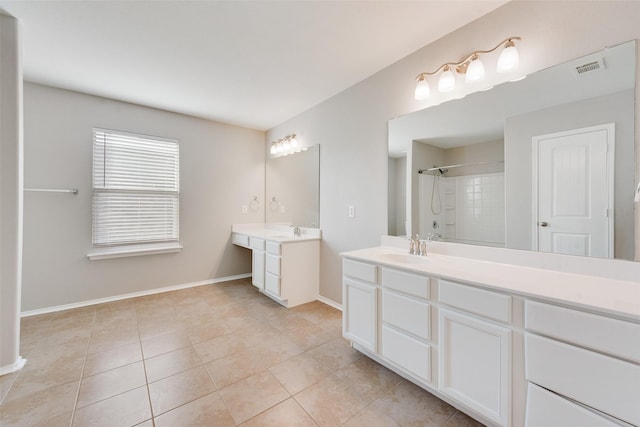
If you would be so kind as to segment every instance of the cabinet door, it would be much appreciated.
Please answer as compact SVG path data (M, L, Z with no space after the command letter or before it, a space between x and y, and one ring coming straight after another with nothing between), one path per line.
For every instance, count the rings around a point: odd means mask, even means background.
M260 289L264 289L265 267L265 252L260 250L252 250L252 284L256 287Z
M511 422L510 406L511 402L511 330L467 315L441 308L439 316L440 343L439 350L439 389L444 393L502 426L509 426Z
M377 287L345 278L343 288L343 305L344 309L343 318L343 336L347 339L359 344L373 352L377 352Z

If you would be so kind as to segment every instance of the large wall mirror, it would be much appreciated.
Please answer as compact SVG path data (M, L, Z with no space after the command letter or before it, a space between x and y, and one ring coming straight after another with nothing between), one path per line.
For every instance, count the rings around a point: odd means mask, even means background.
M311 228L319 228L319 172L320 150L319 145L314 145L296 153L278 157L268 157L266 163L266 196L265 207L267 223L293 224Z
M423 238L430 237L448 242L630 260L634 260L634 224L635 158L634 154L635 52L635 40L531 74L521 81L507 83L389 121L389 234L402 236L419 234Z

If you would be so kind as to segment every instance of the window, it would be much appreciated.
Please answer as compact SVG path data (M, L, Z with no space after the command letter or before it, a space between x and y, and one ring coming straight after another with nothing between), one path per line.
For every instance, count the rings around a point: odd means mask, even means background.
M132 252L138 252L139 245L173 243L177 246L179 235L179 150L178 141L117 131L94 128L93 135L93 248L108 248L119 247L122 254L123 246L129 246Z

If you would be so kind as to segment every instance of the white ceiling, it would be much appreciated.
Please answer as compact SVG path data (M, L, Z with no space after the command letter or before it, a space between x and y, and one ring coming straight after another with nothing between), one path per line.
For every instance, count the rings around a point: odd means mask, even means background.
M33 1L0 0L0 9L18 18L22 25L24 79L29 81L84 92L261 130L269 129L327 99L435 40L504 4L508 0L370 1L89 1Z

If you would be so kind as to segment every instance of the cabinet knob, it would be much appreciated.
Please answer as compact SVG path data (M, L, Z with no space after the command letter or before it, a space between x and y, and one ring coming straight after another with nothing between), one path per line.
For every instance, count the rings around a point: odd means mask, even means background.
M548 225L548 223L544 221L543 221L538 224L542 227L547 227Z

